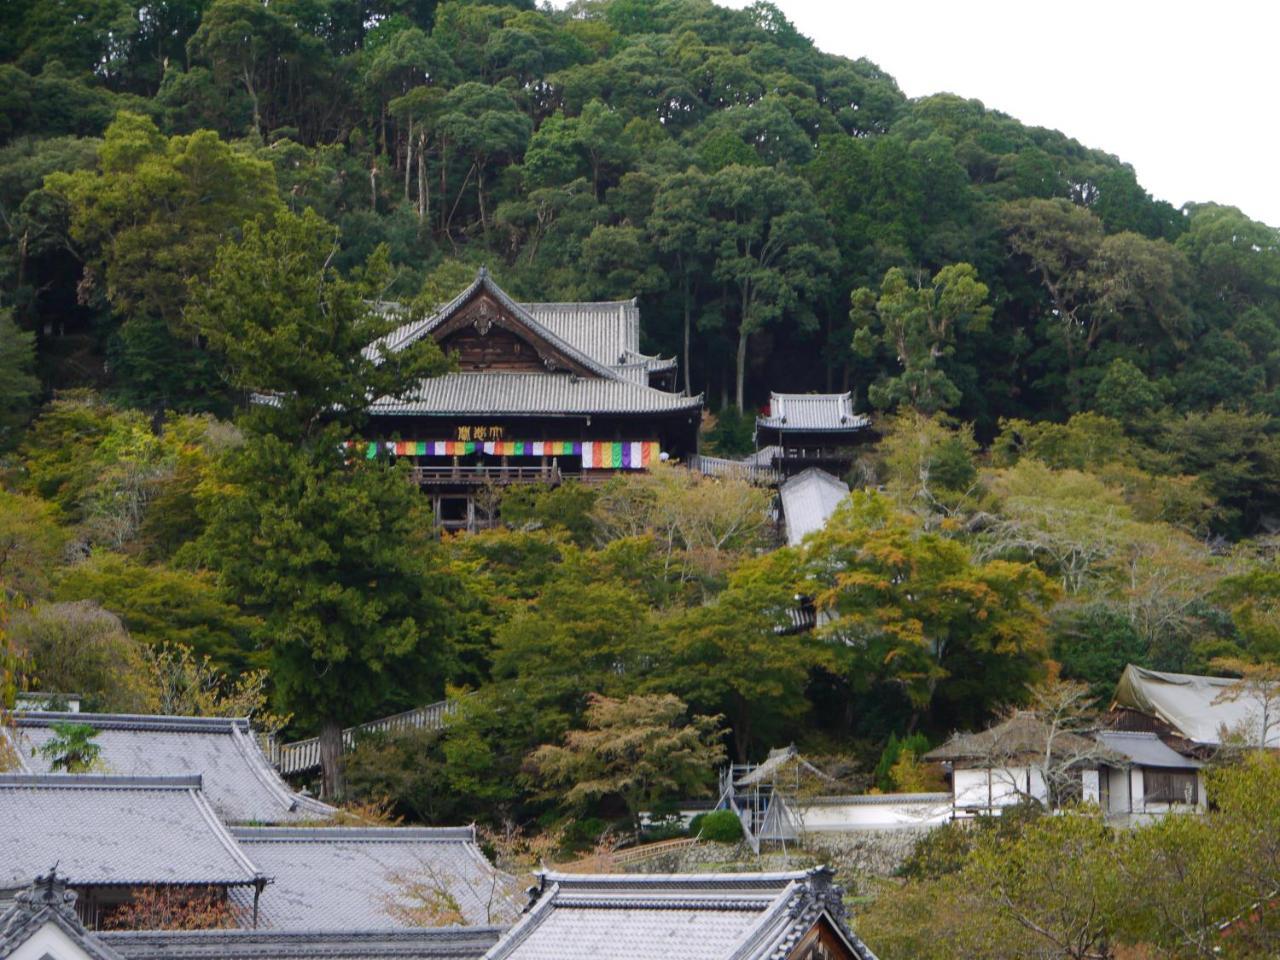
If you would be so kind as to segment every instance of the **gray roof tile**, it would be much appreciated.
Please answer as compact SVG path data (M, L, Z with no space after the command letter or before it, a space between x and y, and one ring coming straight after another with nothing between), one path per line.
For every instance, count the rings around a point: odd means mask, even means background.
M512 889L513 879L493 868L482 855L470 828L235 828L232 833L248 856L274 881L260 900L260 925L278 930L390 929L409 926L446 925L455 906L466 924L473 925L511 920L518 911ZM232 894L251 907L251 893Z
M24 765L31 772L48 772L48 761L33 751L53 736L52 723L62 721L88 724L99 731L94 741L100 745L103 772L129 776L149 776L185 773L202 775L205 797L221 819L231 823L274 823L327 819L333 815L333 808L291 790L262 753L246 719L109 714L24 712L16 715L16 739Z
M834 476L820 469L811 467L792 477L782 484L779 491L786 528L788 543L793 546L800 544L807 535L823 528L839 506L849 494L849 486Z
M252 884L260 871L226 831L203 796L199 777L123 777L119 776L0 774L0 888L14 889L28 885L33 878L57 862L59 871L74 885L144 884L219 885Z
M868 427L870 423L869 417L854 413L851 394L792 394L771 392L770 415L757 417L757 426L782 430L809 431L853 431Z
M1203 766L1201 762L1178 753L1161 740L1154 732L1111 731L1105 730L1097 733L1096 738L1105 748L1127 759L1130 763L1141 766L1180 769L1197 769Z
M830 885L830 872L823 868L812 871L769 874L651 875L583 875L543 873L536 902L515 927L486 955L486 960L710 960L772 960L786 956L794 944L823 916L845 938L854 954L868 960L875 959L845 925L839 888Z
M373 415L536 415L608 413L656 413L700 410L701 398L670 393L626 380L581 378L566 374L454 373L424 380L404 399L382 398L372 404L369 411Z

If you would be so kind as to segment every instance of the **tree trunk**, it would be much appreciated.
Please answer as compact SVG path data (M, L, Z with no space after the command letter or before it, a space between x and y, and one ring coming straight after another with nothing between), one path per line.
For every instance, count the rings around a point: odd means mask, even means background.
M330 803L341 800L345 792L345 781L343 768L342 729L340 722L335 719L327 719L322 726L319 735L319 747L322 775L322 798Z
M446 216L447 194L447 141L442 138L440 142L441 162L441 169L440 173L441 187L440 193L441 201L441 216L440 227L443 234L447 229Z
M484 199L483 170L483 166L481 162L477 161L476 165L477 173L477 191L482 233L487 241L487 220Z
M252 107L254 129L261 138L262 132L262 127L259 104L259 100L253 83L251 74L247 67L243 71L243 79L247 93L250 98Z
M429 212L429 184L426 172L425 155L425 135L420 129L417 160L418 194L418 218L421 223L426 222Z
M411 200L410 190L411 180L411 173L413 165L413 121L411 117L408 122L408 132L405 141L404 187L404 200L407 205Z
M377 177L378 173L377 158L375 157L372 162L370 172L371 198L371 208L375 214L377 211Z
M691 385L691 309L690 282L687 270L682 270L682 287L684 314L683 335L684 392L686 396L692 396Z
M745 321L740 324L736 356L735 383L735 402L739 413L744 413L744 392L745 370L749 333Z

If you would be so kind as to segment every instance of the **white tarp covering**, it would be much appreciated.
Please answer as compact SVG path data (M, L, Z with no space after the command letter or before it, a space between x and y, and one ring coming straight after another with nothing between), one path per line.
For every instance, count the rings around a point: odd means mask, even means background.
M1233 679L1160 672L1131 665L1126 667L1116 691L1115 704L1154 716L1167 723L1190 741L1216 746L1221 743L1223 730L1244 732L1247 742L1257 743L1262 733L1264 706L1262 693L1237 689L1238 681ZM1280 747L1280 716L1267 716L1266 746ZM1274 715L1280 704L1272 703L1270 709Z

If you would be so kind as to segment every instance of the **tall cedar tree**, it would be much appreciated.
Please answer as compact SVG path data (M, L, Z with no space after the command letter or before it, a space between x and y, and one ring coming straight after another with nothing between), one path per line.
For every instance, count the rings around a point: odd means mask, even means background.
M193 289L188 318L224 360L226 377L238 390L272 392L277 402L253 404L241 420L247 442L227 456L201 491L201 513L207 524L201 552L243 606L263 618L259 641L269 654L281 708L320 730L324 791L330 798L342 795L340 729L374 713L440 693L444 583L434 571L436 556L427 507L401 471L381 460L348 457L342 442L359 434L370 398L402 394L420 378L444 371L447 363L430 339L394 356L371 346L395 324L370 306L388 275L382 250L348 279L331 267L337 232L310 210L301 216L282 215L269 232L258 224L247 224L243 242L222 247L207 282Z

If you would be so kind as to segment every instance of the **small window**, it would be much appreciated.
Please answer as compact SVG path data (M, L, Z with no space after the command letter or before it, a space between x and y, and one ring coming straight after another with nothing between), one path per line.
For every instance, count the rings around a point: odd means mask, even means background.
M1180 803L1193 804L1198 803L1197 786L1197 774L1193 771L1176 771L1147 768L1143 770L1144 778L1144 802Z

